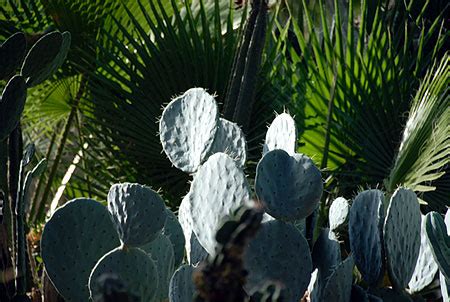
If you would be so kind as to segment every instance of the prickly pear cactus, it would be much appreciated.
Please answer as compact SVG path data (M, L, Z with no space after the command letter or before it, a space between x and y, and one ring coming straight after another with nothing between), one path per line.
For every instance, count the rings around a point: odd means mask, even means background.
M320 172L309 157L301 154L295 154L291 156L284 150L277 149L266 153L257 165L257 172L255 182L255 190L267 213L278 219L289 221L305 218L311 214L317 206L322 194L323 188L323 184Z
M219 118L218 123L217 130L213 144L209 152L210 154L214 154L220 152L228 154L231 158L235 159L239 166L239 167L243 168L245 164L246 158L247 146L244 134L240 127L236 124L232 122L226 120L222 118Z
M195 292L195 288L193 280L194 267L189 265L183 265L175 272L171 279L169 289L169 302L182 302L193 301L193 297Z
M323 229L320 234L313 247L312 254L313 268L317 268L317 272L315 277L316 281L314 285L314 290L311 291L311 295L312 301L322 301L323 297L322 297L327 281L332 273L334 269L341 261L341 255L340 244L335 240L330 238L330 229Z
M438 265L434 259L432 251L427 239L426 230L426 223L425 216L422 215L421 230L421 243L419 255L412 278L409 282L408 285L410 292L414 293L420 291L430 284L433 280L438 270Z
M12 74L19 66L22 62L25 56L26 46L26 39L24 33L18 32L11 36L5 41L0 45L0 79L5 79Z
M217 232L223 223L231 218L237 209L250 199L250 189L244 173L237 165L236 162L227 155L223 153L216 153L210 157L199 169L194 177L188 197L189 205L189 211L194 219L191 219L192 224L192 228L200 243L206 250L211 255L215 254L215 250L217 243L215 237Z
M272 150L279 149L286 151L290 156L294 155L297 147L297 131L294 119L287 113L282 113L275 118L271 124L266 134L265 141L263 148L263 155Z
M34 86L44 81L60 67L64 61L67 55L71 42L71 36L69 32L60 33L55 31L47 34L42 37L35 43L26 56L21 69L21 74L26 80L27 86L30 87Z
M344 197L339 197L333 201L329 209L329 219L330 231L337 233L346 229L348 222L349 218L350 204Z
M349 232L350 246L353 253L354 260L365 281L369 284L376 285L383 274L383 257L382 234L382 227L384 219L383 214L384 214L383 205L384 196L382 192L378 190L367 190L358 194L355 199L350 210L349 221Z
M172 244L174 255L175 266L178 267L182 263L184 256L185 240L182 228L176 216L171 210L167 209L167 217L162 233L169 239Z
M0 101L0 141L2 141L9 136L9 135L17 126L20 120L25 104L27 94L26 85L23 77L18 75L17 75L10 79L3 91Z
M138 248L125 248L119 247L105 254L97 263L93 269L89 277L89 290L92 297L99 295L97 283L99 279L106 274L112 274L118 277L123 283L129 294L138 297L140 301L153 301L157 292L158 286L158 274L155 265L149 256L145 252Z
M407 285L413 275L416 263L419 256L421 240L420 241L421 219L421 215L419 205L416 194L410 189L400 188L396 190L391 198L386 217L383 231L386 255L387 255L387 267L390 279L394 287L398 290L404 289Z
M165 107L159 124L160 138L164 151L174 166L183 171L189 173L195 172L203 161L205 160L213 144L217 130L218 116L218 110L217 105L213 97L201 88L193 88L173 100Z
M327 301L346 302L350 301L353 279L352 274L354 263L353 258L351 255L348 257L334 268L326 284L322 295L323 301Z
M169 288L169 284L171 277L175 271L174 254L172 244L170 240L164 235L160 234L152 242L148 243L140 248L143 250L150 256L156 266L157 273L158 277L158 288L157 293L155 297L156 301L163 301L167 300L168 296Z
M248 294L251 295L255 293L268 281L278 282L284 285L285 290L283 300L288 302L295 301L299 301L303 296L308 286L312 269L312 262L308 244L306 240L294 226L280 221L274 220L263 223L260 229L253 240L250 241L245 256L245 265L249 273L245 287Z
M432 252L439 268L441 273L444 275L447 280L450 280L450 237L447 233L446 226L444 220L441 215L435 212L431 212L426 215L426 230L428 241L431 247Z
M158 193L147 187L139 184L124 183L122 184L116 184L111 187L108 196L108 209L111 215L120 239L122 243L128 246L141 246L153 240L162 230L166 221L167 213L164 202ZM150 214L152 218L149 219Z
M120 244L116 231L106 208L98 202L90 199L75 199L56 210L44 228L41 241L41 253L48 276L59 292L67 301L88 301L90 295L87 287L90 273L97 262L103 255Z

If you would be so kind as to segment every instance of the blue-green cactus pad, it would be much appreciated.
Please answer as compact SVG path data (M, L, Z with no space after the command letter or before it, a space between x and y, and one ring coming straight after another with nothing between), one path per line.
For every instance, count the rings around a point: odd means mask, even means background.
M438 266L433 256L430 245L429 245L426 233L426 223L425 216L422 215L421 230L421 243L419 255L412 278L409 282L408 285L410 292L415 293L420 291L430 284L433 280L438 270Z
M383 232L387 262L387 268L391 282L396 289L400 290L405 288L413 275L416 263L419 255L421 242L420 236L421 230L421 214L416 194L411 190L403 188L398 188L391 198L387 212Z
M217 105L213 97L202 88L192 88L173 100L165 107L159 124L160 138L164 151L174 166L183 171L189 173L195 172L203 161L205 160L213 143L217 129L218 117L218 110Z
M168 297L169 287L170 280L175 270L174 253L171 241L167 237L166 235L160 234L152 241L141 247L152 259L156 266L158 274L158 290L155 298L157 302L158 301L166 301Z
M68 301L76 302L89 300L88 282L91 271L99 259L106 253L120 244L116 231L106 208L98 202L90 199L75 199L58 208L44 227L41 242L41 253L48 276L60 294Z
M111 214L120 239L125 245L132 246L141 246L153 240L160 232L163 228L167 217L167 213L164 202L160 195L151 189L143 185L126 183L112 185L108 194L108 209Z
M246 159L247 146L244 133L240 127L236 124L220 117L218 121L218 126L214 141L209 153L212 154L220 152L228 154L232 158L237 162L240 167L244 167Z
M172 277L170 282L169 293L169 302L189 302L193 301L193 297L195 292L195 286L193 280L194 267L189 265L183 265L176 271Z
M352 287L350 302L369 302L369 298L367 292L361 287L355 284Z
M441 292L443 298L443 302L447 302L450 301L450 279L446 279L444 275L441 273L439 273L439 277Z
M313 267L318 269L316 278L317 278L316 284L314 285L314 289L311 294L313 301L321 301L322 299L321 295L324 288L329 277L333 273L333 269L341 262L341 256L340 243L330 237L331 234L329 229L325 229L321 230L321 232L313 247L312 254Z
M169 209L167 209L167 218L163 230L163 234L166 235L171 242L173 247L174 255L175 266L178 267L181 263L183 261L184 255L185 239L182 228L175 214Z
M17 126L20 120L25 104L27 93L26 85L23 77L16 75L9 80L4 89L0 101L0 141L2 141L9 136L9 135Z
M89 290L92 298L98 295L96 283L103 274L111 274L116 276L122 281L127 292L139 298L139 301L156 301L154 300L158 287L158 273L155 265L151 258L143 251L138 248L129 248L123 249L119 247L105 254L97 263L93 269L89 277Z
M444 220L446 225L447 231L447 233L450 237L450 209L448 209L445 216L445 220Z
M182 228L185 240L185 251L187 258L188 263L191 264L190 259L191 245L191 235L193 234L192 225L192 217L190 212L189 199L189 192L182 200L179 207L178 212L178 219Z
M379 281L383 274L384 267L383 262L382 229L384 218L384 211L383 204L384 196L382 192L378 190L367 190L358 194L355 199L350 210L349 219L349 232L350 246L353 253L354 260L365 281L369 284L374 285Z
M284 301L288 302L299 301L303 296L308 286L311 277L312 265L311 257L308 244L306 240L294 226L277 220L273 220L262 224L260 229L256 235L250 242L245 253L244 260L244 264L249 273L245 289L249 295L252 295L268 281L278 282L284 285L286 297Z
M263 204L267 213L276 218L282 220L291 221L304 218L310 215L316 208L322 194L323 184L320 172L309 157L301 154L295 154L291 157L286 151L277 149L266 153L257 165L257 172L255 182L255 186L256 194Z
M21 31L12 35L5 41L0 45L0 80L5 79L12 74L18 67L22 62L24 58L27 44L25 36Z
M34 86L44 81L54 73L63 63L67 55L71 42L71 36L69 32L60 33L55 31L47 34L42 37L35 43L26 56L21 69L21 75L28 80L26 80L28 87Z
M333 231L338 231L345 227L347 225L349 217L350 206L349 201L342 197L339 197L333 201L329 209L329 220L330 230Z
M243 170L239 168L234 160L224 153L216 153L210 157L198 170L194 177L188 197L189 203L189 210L192 216L192 228L200 243L209 254L215 254L215 250L217 243L215 237L217 232L223 223L231 219L236 210L250 199L250 189Z
M426 215L426 228L427 238L431 248L433 254L441 273L450 281L450 237L447 233L446 226L444 220L441 215L435 212L431 212Z
M268 152L272 150L281 149L285 151L290 155L294 155L297 147L297 131L294 119L290 115L286 113L282 113L275 118L271 124L266 134L265 141L263 148L263 155Z
M353 257L350 255L343 261L335 267L332 273L329 277L322 294L323 301L347 302L350 301L351 294L353 281L353 277L352 275L354 263Z

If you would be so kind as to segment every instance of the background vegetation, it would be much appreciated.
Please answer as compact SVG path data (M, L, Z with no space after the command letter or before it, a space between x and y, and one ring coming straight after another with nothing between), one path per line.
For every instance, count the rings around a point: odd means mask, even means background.
M448 2L443 0L369 1L319 1L279 0L270 2L270 19L261 69L258 77L256 103L249 118L251 126L246 132L249 149L248 175L254 175L256 159L260 157L266 127L276 112L288 111L295 116L299 130L299 151L312 157L322 170L325 183L322 211L326 211L328 202L339 195L350 198L362 188L380 187L391 193L401 184L412 189L420 196L424 213L432 209L442 212L450 205L449 151L450 137L448 90ZM46 32L56 30L72 33L72 45L67 61L54 77L29 91L22 129L27 141L36 143L38 158L49 158L49 168L35 185L35 193L28 214L28 224L38 229L52 209L72 198L83 196L103 200L111 184L122 181L139 182L160 189L168 205L175 210L187 191L189 176L172 167L162 151L157 132L162 106L191 87L203 87L216 94L219 103L224 99L247 13L247 6L224 0L125 0L121 1L55 0L24 1L2 0L0 7L0 42L19 30L25 32L30 45Z

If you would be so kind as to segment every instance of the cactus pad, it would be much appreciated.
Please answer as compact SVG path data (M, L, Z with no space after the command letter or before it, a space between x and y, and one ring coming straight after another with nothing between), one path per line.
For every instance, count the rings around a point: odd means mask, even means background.
M248 294L252 295L268 281L279 282L284 286L286 296L283 301L299 301L303 296L310 280L312 269L312 265L311 258L307 241L294 226L280 221L274 220L262 224L260 229L254 238L251 240L245 253L244 262L245 266L249 273L245 287Z
M90 199L75 199L58 208L44 227L41 242L41 252L47 274L59 293L68 301L89 301L88 280L92 269L100 258L107 252L119 245L119 240L107 209L99 203Z
M184 255L185 238L183 232L183 230L177 218L173 212L169 209L167 209L167 218L163 230L163 234L166 235L172 244L174 255L175 266L178 267L181 263L183 261Z
M151 257L155 264L158 274L158 290L156 296L156 301L166 301L168 297L169 287L169 283L172 276L175 270L174 255L172 243L165 235L161 234L151 242L140 248L147 253Z
M26 85L24 81L23 77L17 75L12 78L8 82L3 91L2 96L0 100L0 141L3 141L17 126L20 120L25 104L27 94Z
M450 280L446 279L444 275L441 273L439 273L439 277L440 285L443 301L443 302L447 302L450 301Z
M322 194L323 186L320 172L309 157L301 154L295 154L291 156L283 150L274 150L265 154L258 164L255 185L256 194L263 204L267 213L278 219L290 221L304 218L311 214L317 206Z
M50 76L61 66L67 55L71 41L71 37L70 33L66 32L63 34L55 31L45 35L36 42L30 50L26 57L22 66L21 73L22 76L27 79L26 82L28 87L34 86L44 81Z
M219 118L217 131L215 137L214 142L210 150L210 154L221 152L228 154L231 158L235 159L240 167L244 167L246 159L246 155L247 147L245 137L243 132L240 127L236 124L225 119Z
M367 190L358 194L355 199L350 210L349 221L349 235L351 251L352 251L355 263L366 282L371 285L376 285L383 274L384 267L383 262L382 230L384 209L383 204L384 196L382 192L378 190Z
M282 113L275 118L269 128L266 134L265 141L263 148L263 155L269 151L277 149L281 149L285 151L290 155L294 155L296 150L297 144L297 132L295 122L293 118L287 113Z
M426 231L428 240L433 254L441 273L444 275L447 280L450 280L450 236L447 234L446 227L444 220L441 215L435 212L430 212L425 216L426 222Z
M339 197L333 201L329 209L329 220L330 230L334 232L335 231L337 232L344 228L347 225L349 217L350 206L348 201L344 198L343 197Z
M350 255L346 259L336 266L329 278L325 286L322 297L323 301L327 301L346 302L350 301L353 279L352 275L354 263L353 257Z
M105 274L111 274L116 276L122 281L125 288L129 294L139 298L139 301L153 301L158 287L158 273L152 260L145 252L138 248L129 248L123 249L119 247L104 255L97 263L93 269L89 278L89 290L92 297L99 295L98 291L97 281Z
M193 88L173 100L165 107L159 124L160 138L163 148L166 154L175 167L185 172L191 173L196 171L199 166L205 159L213 143L217 129L218 117L218 109L214 98L201 88Z
M386 217L383 231L386 255L387 255L387 267L390 279L394 287L398 290L404 289L412 277L419 254L421 242L420 236L421 230L421 215L418 200L414 192L408 189L400 188L396 190L391 198Z
M22 32L18 32L9 37L9 38L0 45L0 80L5 79L9 76L14 73L14 72L22 62L24 58L26 49L26 40L25 36Z
M194 267L187 265L183 265L176 271L172 277L170 282L169 293L169 302L184 302L193 301L193 297L195 292L195 286L193 280Z
M312 254L313 267L318 269L316 278L317 280L312 293L312 300L321 301L322 299L322 292L324 289L327 281L332 273L334 268L341 262L341 255L340 244L335 240L330 238L331 233L330 233L329 229L323 229L320 234L313 247Z
M187 196L189 201L189 210L191 215L196 218L191 220L193 230L201 244L209 254L215 254L215 248L217 243L215 238L217 232L224 222L228 220L232 217L234 212L250 198L250 189L243 171L237 166L236 162L227 155L223 153L216 153L210 157L199 169L195 176L191 186L190 192Z
M408 285L410 292L414 293L420 291L430 284L433 280L438 270L438 266L435 260L434 260L430 245L429 245L426 233L426 223L425 216L422 215L421 230L421 243L419 255L415 268L413 275Z
M111 187L108 196L108 209L111 214L120 239L125 245L132 246L141 246L153 240L160 232L163 228L167 217L167 212L163 201L159 194L147 187L139 184L124 183L122 184L116 184Z

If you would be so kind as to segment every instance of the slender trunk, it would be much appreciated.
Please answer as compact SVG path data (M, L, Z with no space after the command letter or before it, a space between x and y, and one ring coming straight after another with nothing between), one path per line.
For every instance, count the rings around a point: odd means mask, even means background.
M52 184L57 172L59 164L61 160L65 145L74 121L76 117L77 112L81 98L84 94L87 83L87 77L82 74L80 86L76 95L68 118L65 124L62 135L60 141L58 145L57 153L50 171L48 180L38 209L37 210L37 220L43 215L45 210L45 206L51 192Z

